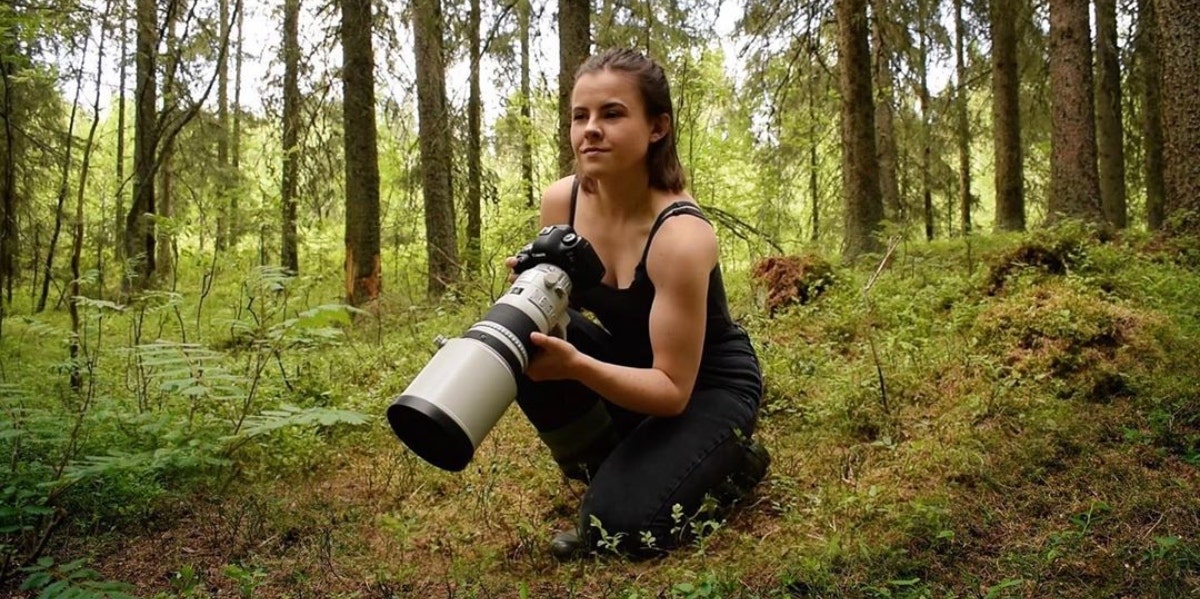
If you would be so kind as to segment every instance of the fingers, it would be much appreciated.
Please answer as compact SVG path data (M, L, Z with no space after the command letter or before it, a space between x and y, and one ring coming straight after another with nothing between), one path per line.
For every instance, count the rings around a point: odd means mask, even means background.
M504 259L504 264L508 271L507 281L511 283L515 281L517 277L516 273L513 271L518 261L515 256L509 256Z

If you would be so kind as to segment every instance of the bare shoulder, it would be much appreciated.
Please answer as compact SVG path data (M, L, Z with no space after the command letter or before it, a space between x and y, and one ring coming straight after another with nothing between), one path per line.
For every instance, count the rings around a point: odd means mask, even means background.
M647 260L648 273L654 278L654 274L666 275L687 273L706 276L717 263L719 252L717 237L713 228L707 221L692 214L685 213L670 217L663 222L653 240Z
M567 224L570 219L570 198L575 179L574 175L569 175L556 181L546 188L543 194L540 211L540 226L559 224Z

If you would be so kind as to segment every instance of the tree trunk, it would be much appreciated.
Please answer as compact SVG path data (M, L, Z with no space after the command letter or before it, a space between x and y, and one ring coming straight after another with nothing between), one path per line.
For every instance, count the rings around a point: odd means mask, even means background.
M1120 62L1118 45L1116 0L1095 0L1097 32L1096 39L1096 128L1101 204L1106 223L1121 230L1127 226L1123 129Z
M133 192L133 203L126 217L124 237L126 259L134 262L133 271L123 280L134 289L146 289L155 272L156 242L153 220L148 216L156 213L154 171L158 134L156 126L157 116L156 109L157 79L155 71L158 24L155 0L137 0L136 11L137 34L136 39L136 87Z
M3 163L0 167L0 323L4 317L6 305L11 303L16 260L18 233L16 209L16 148L15 137L17 129L14 125L14 105L12 89L16 67L7 50L0 56L0 82L3 86L3 96L4 150Z
M1025 231L1024 181L1020 123L1020 85L1017 56L1018 45L1016 28L1018 4L1015 0L992 0L990 22L992 37L993 128L994 142L996 210L995 230L1000 231Z
M1145 202L1146 208L1147 228L1152 231L1161 230L1165 224L1164 137L1162 126L1162 108L1161 71L1157 45L1156 0L1138 0L1138 25L1137 52L1142 74L1142 124L1146 194Z
M959 161L959 200L961 232L964 237L971 233L971 162L967 72L964 54L965 37L962 0L954 0L956 71L956 89L955 93L956 109L956 137Z
M218 179L216 196L218 204L216 208L217 228L215 246L218 251L227 249L228 225L229 216L227 203L223 200L231 193L228 184L229 156L229 115L228 111L229 53L220 53L217 66L218 72L218 121L217 144ZM231 26L229 11L229 0L219 0L219 24L222 39L229 39Z
M559 117L558 146L558 164L560 176L565 176L573 171L574 159L570 139L570 108L575 71L587 58L590 52L591 41L590 32L590 11L589 0L558 0L559 50L559 79L558 102Z
M1051 180L1048 207L1049 219L1074 218L1097 224L1104 222L1100 203L1096 145L1088 0L1050 0L1050 55L1049 60L1052 103L1051 128Z
M179 89L178 76L179 54L182 50L178 48L177 26L181 15L180 0L171 0L168 4L166 19L165 62L165 79L162 86L163 112L176 110L179 102ZM169 135L159 138L161 149L155 166L159 180L156 197L158 218L171 220L175 214L174 197L174 159L175 135ZM164 229L160 228L157 232L160 237L157 245L156 276L159 280L174 279L175 227L170 226Z
M931 112L928 82L928 50L929 36L927 31L928 23L926 0L917 0L918 10L918 65L919 95L921 118L920 134L921 144L921 155L920 174L922 193L925 236L928 242L933 240L935 235L933 205L932 201L931 178L932 137L930 116Z
M809 120L808 185L812 208L810 240L814 243L818 242L820 231L820 197L819 174L819 151L820 139L818 131L821 120L819 116L818 97L818 85L816 77L809 77L808 104Z
M55 213L55 219L45 261L41 290L34 312L39 313L45 309L50 283L53 278L53 263L62 226L64 204L69 194L71 164L74 136L74 128L83 82L83 69L80 67L76 83L76 89L72 104L65 137L65 147L61 178L59 184ZM90 37L85 37L82 54L87 54Z
M72 250L70 263L71 277L69 288L68 310L72 327L72 333L69 346L70 367L69 384L74 391L79 392L82 388L82 371L78 360L81 347L82 332L77 299L83 294L80 287L81 269L81 262L84 240L84 201L90 168L90 163L96 133L100 120L100 103L102 95L101 79L97 77L92 108L92 119L84 146L76 199L75 214L72 239ZM98 44L97 71L103 68L105 39L102 37ZM109 0L106 4L102 21L106 24L102 30L107 33L108 18L111 13L113 1Z
M481 132L480 47L480 0L470 0L469 17L469 53L470 51L467 148L468 190L466 207L467 213L466 250L464 270L472 276L476 274L481 263Z
M282 128L282 145L283 151L281 193L281 242L280 265L292 273L300 273L299 264L297 226L297 208L299 157L300 95L298 83L298 74L300 54L298 31L300 0L284 0L283 58L284 62L284 78ZM347 180L347 190L351 183Z
M890 42L884 34L884 24L890 19L886 0L872 0L875 65L876 83L876 107L875 118L881 194L886 217L897 222L902 222L905 218L897 177L898 152L894 128L893 98L894 94L894 81L891 69L890 58L892 53Z
M343 53L346 201L345 266L347 302L357 306L377 298L381 292L380 221L379 176L376 138L371 0L342 0L342 31Z
M529 0L518 0L518 27L520 39L521 64L520 81L521 117L520 140L522 179L522 194L526 199L526 205L532 207L535 202L533 163L532 125L530 70L531 70L529 25L531 8Z
M1157 0L1158 43L1162 82L1162 123L1164 134L1164 175L1166 216L1175 234L1200 235L1200 0Z
M122 236L125 229L125 200L128 194L125 167L126 144L125 142L126 122L128 43L128 0L118 0L120 7L120 44L116 144L116 172L117 188L115 202L114 238ZM118 265L125 259L125 243L116 243L115 248L115 255Z
M440 0L417 0L414 6L414 47L416 58L420 148L426 227L426 237L429 266L427 289L430 296L437 296L458 280L457 238L451 172L452 158L444 75L442 28L443 24Z
M868 40L866 0L834 0L838 31L839 69L841 96L841 110L843 197L845 216L843 255L850 260L865 252L877 251L881 247L876 235L883 216L879 179L879 166L876 160L874 113L871 85L871 64Z
M235 18L237 31L237 39L234 60L235 67L234 80L234 93L232 105L232 138L230 142L230 160L231 172L240 178L241 139L241 124L242 114L240 103L242 86L244 27L244 16L245 8L238 2ZM231 247L235 246L241 231L238 194L235 190L230 193L228 198L227 217L227 245Z

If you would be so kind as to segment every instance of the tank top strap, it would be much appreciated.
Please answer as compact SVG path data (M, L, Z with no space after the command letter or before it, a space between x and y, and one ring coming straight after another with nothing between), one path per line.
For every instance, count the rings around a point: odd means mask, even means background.
M569 217L568 224L572 227L574 227L574 223L577 205L578 192L580 184L579 177L575 176L573 181L569 204Z
M709 222L707 218L699 208L698 206L690 202L682 201L676 201L660 212L652 226L645 245L641 259L639 264L644 267L649 251L652 242L658 230L667 219L680 214L688 214L700 218L706 222Z

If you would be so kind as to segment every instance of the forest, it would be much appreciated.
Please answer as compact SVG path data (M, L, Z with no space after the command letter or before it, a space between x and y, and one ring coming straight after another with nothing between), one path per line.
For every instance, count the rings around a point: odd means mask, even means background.
M1181 597L1200 593L1200 362L1200 0L412 0L6 0L0 7L0 597ZM766 381L757 434L774 456L768 477L726 518L680 517L695 539L666 556L633 562L615 554L560 564L547 552L550 535L570 524L585 487L563 477L519 410L510 408L461 473L435 469L395 439L383 412L436 352L435 337L460 335L507 290L505 260L536 235L541 190L575 169L569 138L572 73L593 51L632 46L663 64L671 82L679 149L691 194L716 227L731 311L754 340Z

